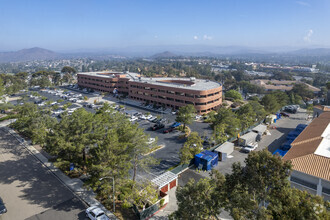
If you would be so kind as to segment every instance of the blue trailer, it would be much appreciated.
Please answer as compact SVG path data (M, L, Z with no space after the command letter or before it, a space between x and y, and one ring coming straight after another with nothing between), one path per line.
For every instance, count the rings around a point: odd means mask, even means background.
M204 151L200 153L195 155L195 159L194 163L196 167L203 170L207 170L207 171L212 169L212 168L218 164L218 155L217 153L205 150L206 151Z

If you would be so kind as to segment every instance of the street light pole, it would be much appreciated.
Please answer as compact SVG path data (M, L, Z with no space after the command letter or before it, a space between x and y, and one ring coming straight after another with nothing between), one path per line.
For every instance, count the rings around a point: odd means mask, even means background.
M113 212L115 212L115 181L114 177L104 177L99 179L100 181L104 179L108 178L112 179L113 183Z

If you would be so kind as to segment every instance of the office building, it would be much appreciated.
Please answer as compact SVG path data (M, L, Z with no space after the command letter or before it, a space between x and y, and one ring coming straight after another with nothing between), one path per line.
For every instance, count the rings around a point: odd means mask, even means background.
M168 108L177 109L182 106L189 104L194 105L198 114L203 114L216 109L222 104L222 85L219 83L202 79L197 79L193 77L189 78L185 78L143 77L136 73L132 73L128 72L124 73L106 72L89 72L87 73L78 73L78 85L81 87L90 88L99 91L112 93L117 91L123 94L127 94L129 98L135 100L146 103L154 104Z

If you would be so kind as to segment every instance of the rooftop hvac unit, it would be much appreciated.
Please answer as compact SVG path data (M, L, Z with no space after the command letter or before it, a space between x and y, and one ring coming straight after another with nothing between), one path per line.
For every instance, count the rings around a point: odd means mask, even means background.
M196 81L196 78L194 77L190 77L190 81Z

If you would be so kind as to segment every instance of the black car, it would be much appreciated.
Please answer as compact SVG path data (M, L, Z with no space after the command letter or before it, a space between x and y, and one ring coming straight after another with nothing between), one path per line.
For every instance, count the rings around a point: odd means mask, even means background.
M1 198L0 196L0 215L1 215L7 212L7 210L4 204L2 199Z
M153 127L152 125L152 130L154 130L154 131L165 127L165 125L161 123L159 123L155 124Z

